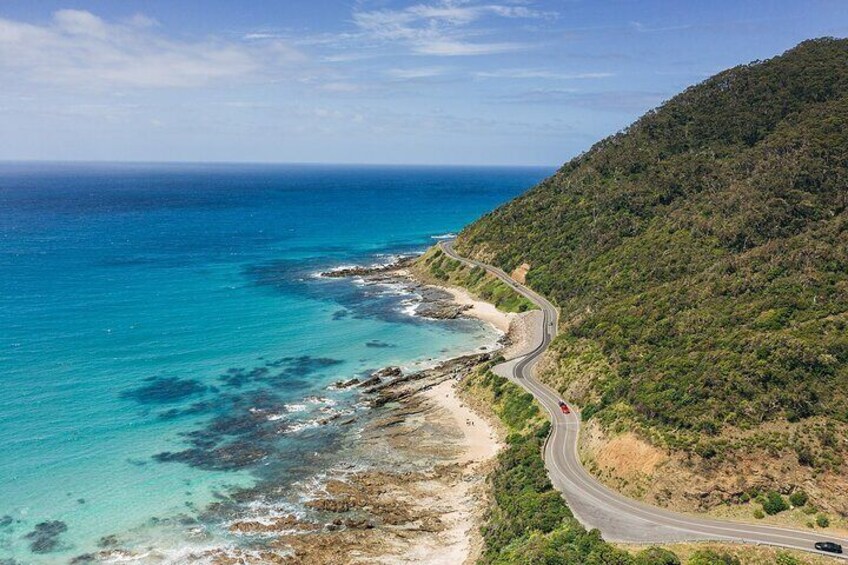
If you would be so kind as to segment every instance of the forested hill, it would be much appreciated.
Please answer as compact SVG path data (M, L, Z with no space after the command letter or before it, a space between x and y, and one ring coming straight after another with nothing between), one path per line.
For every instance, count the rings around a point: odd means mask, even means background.
M562 310L561 351L576 342L595 349L609 367L582 398L588 416L623 411L646 424L664 429L716 434L727 427L756 425L773 418L800 421L819 414L844 423L848 418L848 104L848 39L810 40L773 59L732 68L690 88L562 167L554 176L466 228L459 237L457 250L510 270L528 262L527 283L555 301Z

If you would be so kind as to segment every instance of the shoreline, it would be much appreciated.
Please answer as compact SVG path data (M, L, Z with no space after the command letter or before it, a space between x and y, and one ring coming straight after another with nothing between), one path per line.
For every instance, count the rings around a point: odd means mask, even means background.
M373 542L375 546L366 548L365 539L349 540L340 532L332 532L336 544L346 545L352 542L349 562L396 563L474 563L479 557L483 544L480 527L489 505L489 489L486 480L504 443L503 426L497 418L475 407L474 399L465 398L456 385L482 363L497 355L513 357L533 349L532 311L520 314L500 312L493 304L475 297L463 288L428 283L418 278L406 263L369 268L346 267L346 277L335 270L330 278L358 278L368 284L404 284L407 292L420 296L413 315L431 319L460 318L476 319L494 328L502 337L494 347L487 345L484 353L441 360L433 367L410 373L366 390L365 395L378 389L380 405L387 404L388 411L360 433L364 449L377 438L388 441L388 449L395 450L406 463L420 459L423 453L435 454L423 481L419 471L396 473L381 465L363 472L361 477L366 484L374 482L371 472L380 473L381 480L391 484L390 491L398 501L403 500L418 512L425 512L432 527L418 528L416 535L391 529L381 532L391 541ZM295 552L311 552L315 548L297 544ZM358 483L358 477L351 477L351 483Z
M282 492L276 483L234 494L234 504L248 503L218 523L233 537L228 544L179 549L181 555L196 561L222 565L259 562L272 563L408 564L475 563L483 551L482 523L491 503L488 479L506 439L503 424L460 386L464 379L497 356L518 354L532 348L532 333L527 331L533 311L520 314L499 312L495 306L459 288L433 285L420 280L404 265L393 264L370 273L352 272L350 277L366 284L398 286L415 299L414 316L436 319L473 318L492 327L501 335L497 342L481 344L476 352L444 359L433 359L433 364L407 368L385 367L367 376L340 381L330 387L355 391L355 403L366 410L360 415L329 417L320 422L347 429L338 445L337 463L298 484L265 511L257 511L267 494L276 499ZM115 544L78 557L105 563L142 556L147 548ZM214 504L204 511L211 516L231 512L235 506ZM164 548L155 552L167 563L174 550Z
M542 313L537 310L533 310L521 313L509 313L498 310L494 304L472 296L468 291L459 287L421 283L429 287L438 289L448 293L452 296L453 303L462 308L461 317L473 318L489 324L504 336L499 347L490 352L498 352L507 360L520 356L532 350L535 344L539 341L538 330L540 324L533 320ZM416 280L413 274L408 274L409 279Z
M527 353L534 348L538 324L533 319L540 312L510 313L499 311L495 305L472 295L465 288L436 284L420 279L405 261L402 265L384 266L374 274L381 280L385 277L407 280L420 288L435 289L449 295L451 305L455 308L449 317L476 319L491 326L502 335L501 341L487 352L510 359ZM473 399L463 399L456 385L462 381L463 375L441 382L424 391L422 397L446 412L464 436L465 448L454 463L469 466L470 471L487 479L497 455L504 446L505 436L502 423L492 414L474 407ZM406 556L386 563L462 563L468 565L476 562L482 552L483 540L480 530L485 513L489 507L489 488L485 483L470 491L465 485L452 495L454 521L446 538L438 548L431 548L425 543L416 548L411 548ZM436 549L439 557L433 558L430 551ZM456 360L450 359L441 364Z
M473 409L473 403L463 399L456 385L492 357L487 352L444 361L436 367L395 377L362 392L373 407L373 418L364 425L349 450L350 455L361 454L365 460L346 473L334 468L306 494L305 505L314 516L310 521L291 514L268 521L244 518L229 525L232 532L248 536L271 536L261 562L311 564L332 562L343 564L473 564L484 548L480 528L489 498L487 479L505 439L501 427ZM247 557L247 553L237 551L201 555L216 564L234 565Z

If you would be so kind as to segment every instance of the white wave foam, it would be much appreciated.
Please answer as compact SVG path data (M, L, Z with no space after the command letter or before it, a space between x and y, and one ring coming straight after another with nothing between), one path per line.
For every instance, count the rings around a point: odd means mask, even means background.
M308 429L319 427L321 424L321 420L317 419L313 419L300 422L294 423L284 432L287 435L294 434L302 431Z
M417 310L421 302L419 297L412 299L408 299L401 302L400 312L411 317L417 316Z
M457 236L457 234L449 232L449 233L442 234L436 235L431 236L431 239L438 240L442 240L455 239Z
M317 396L313 395L314 396L309 396L304 399L307 402L314 404L322 404L328 406L334 406L338 403L336 400L321 396Z

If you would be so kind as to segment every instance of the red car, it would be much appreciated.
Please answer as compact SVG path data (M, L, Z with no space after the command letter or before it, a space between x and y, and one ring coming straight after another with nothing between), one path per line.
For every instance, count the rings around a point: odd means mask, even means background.
M562 401L559 401L559 405L561 409L561 411L565 414L570 414L571 411L566 403Z

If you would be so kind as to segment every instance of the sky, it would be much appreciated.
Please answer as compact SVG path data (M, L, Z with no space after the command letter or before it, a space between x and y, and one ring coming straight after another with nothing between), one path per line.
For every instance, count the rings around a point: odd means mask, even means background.
M809 38L848 35L848 0L616 0L256 0L244 1L204 0L1 0L0 17L0 160L60 160L523 165L558 166L686 88L728 67L774 56Z

